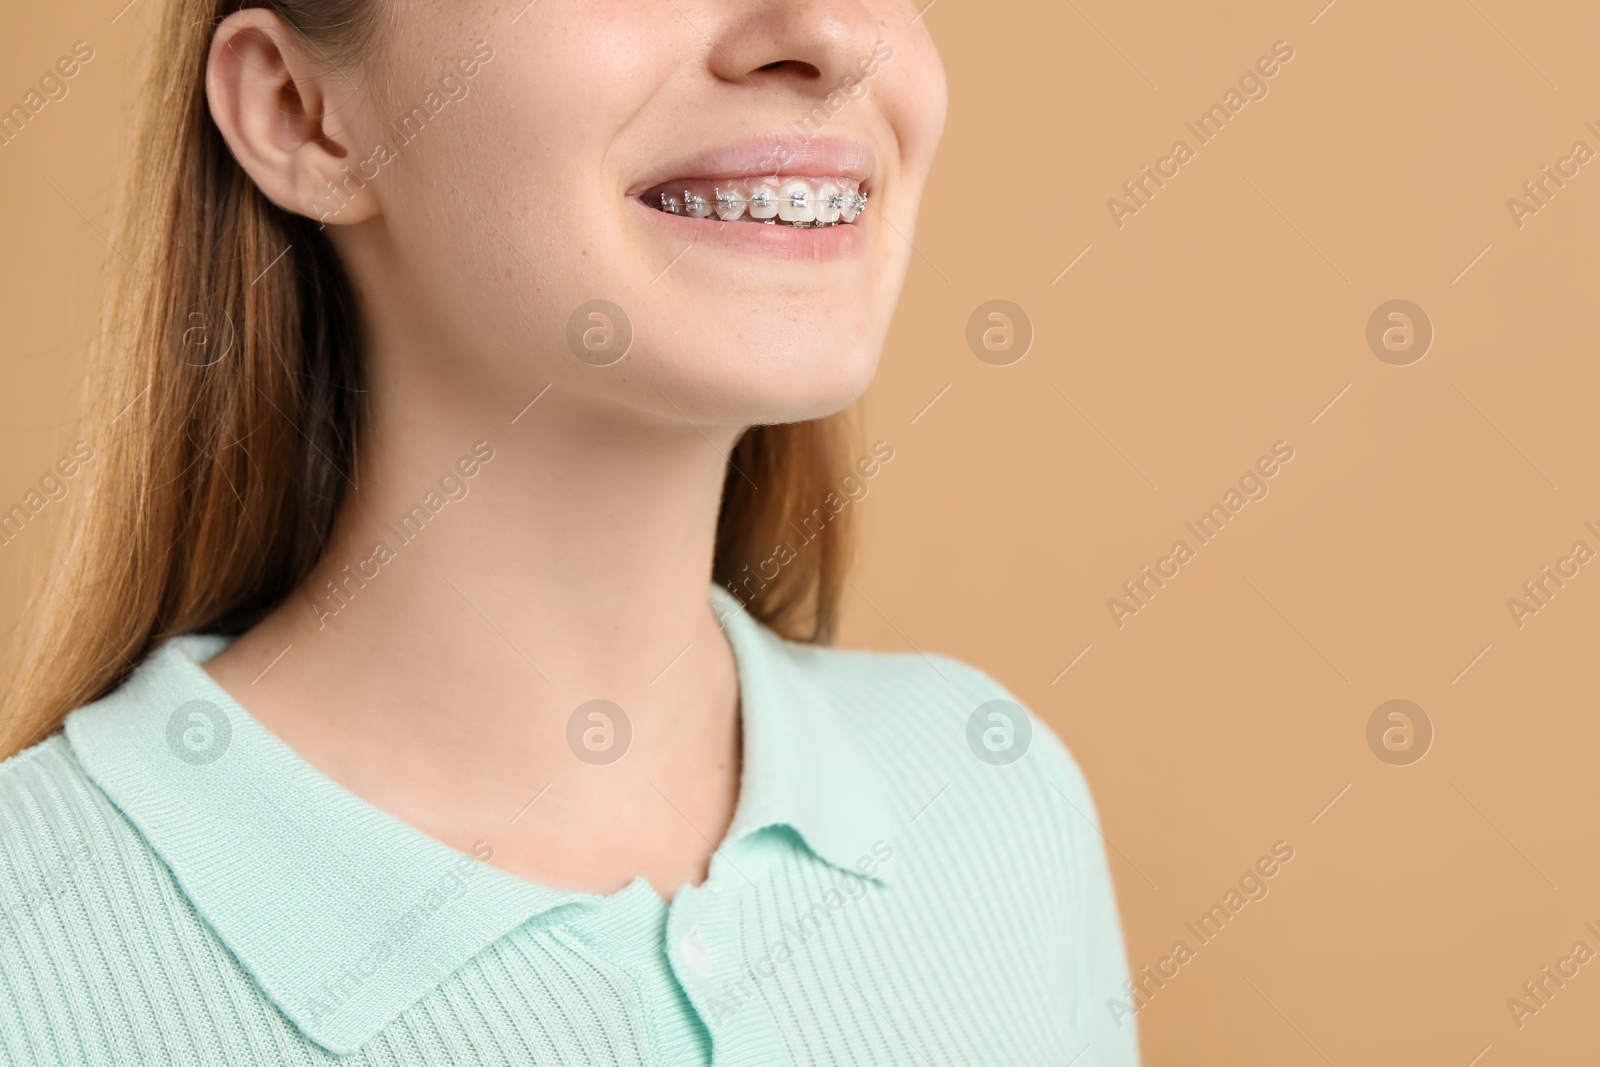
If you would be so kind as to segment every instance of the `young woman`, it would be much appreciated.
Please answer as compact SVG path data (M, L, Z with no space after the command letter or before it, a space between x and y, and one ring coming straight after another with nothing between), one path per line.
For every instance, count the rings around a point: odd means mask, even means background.
M153 55L116 259L122 280L91 382L79 509L27 626L27 652L5 697L0 795L0 1059L7 1063L276 1064L1133 1064L1137 1057L1121 935L1096 815L1082 776L1057 740L982 672L945 658L829 650L845 578L847 498L893 458L893 444L853 445L839 417L871 379L911 251L908 237L945 114L945 80L925 23L908 0L265 0L169 0Z

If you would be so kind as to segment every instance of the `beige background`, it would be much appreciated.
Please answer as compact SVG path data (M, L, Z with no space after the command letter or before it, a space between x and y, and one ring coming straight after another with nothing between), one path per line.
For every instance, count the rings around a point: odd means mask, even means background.
M1149 1064L1556 1064L1592 1062L1600 1005L1600 964L1588 965L1519 1030L1505 1002L1600 925L1600 861L1594 832L1599 565L1590 564L1519 631L1505 601L1581 538L1600 551L1600 480L1593 467L1597 370L1593 317L1600 162L1590 164L1519 231L1505 202L1580 139L1600 151L1600 79L1592 61L1600 14L1589 4L1462 0L1125 4L1093 0L990 4L941 0L926 13L950 69L953 108L900 315L867 408L869 431L897 449L864 501L865 540L845 643L953 654L983 666L1058 728L1099 797L1134 968L1155 963L1275 840L1290 841L1296 858L1138 1014ZM104 241L132 63L146 32L140 4L100 0L11 12L0 42L0 100L11 103L80 38L98 55L0 158L0 382L0 500L9 506L64 450L107 251ZM1105 604L1279 439L1296 450L1270 487L1119 631ZM1105 202L1176 139L1279 39L1296 50L1268 87L1119 231ZM1437 330L1426 358L1403 368L1378 361L1364 339L1372 310L1397 297L1419 303ZM1003 368L978 361L964 339L969 314L994 297L1020 305L1037 335L1024 359ZM1418 703L1437 732L1427 757L1409 767L1381 763L1366 742L1368 716L1397 697ZM0 552L0 623L12 624L45 537L34 529Z

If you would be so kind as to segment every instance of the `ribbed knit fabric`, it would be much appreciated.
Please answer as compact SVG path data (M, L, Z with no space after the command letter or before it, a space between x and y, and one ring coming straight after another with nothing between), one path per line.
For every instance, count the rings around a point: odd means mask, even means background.
M643 878L605 898L541 887L487 864L492 840L470 857L418 832L324 777L252 718L198 666L228 640L200 634L168 641L116 692L73 713L64 732L0 765L0 1064L701 1065L1136 1065L1135 1022L1107 1007L1128 980L1122 937L1094 805L1079 770L1056 737L984 673L944 657L827 650L781 641L715 587L711 596L738 661L745 753L739 807L703 886L682 888L669 906Z

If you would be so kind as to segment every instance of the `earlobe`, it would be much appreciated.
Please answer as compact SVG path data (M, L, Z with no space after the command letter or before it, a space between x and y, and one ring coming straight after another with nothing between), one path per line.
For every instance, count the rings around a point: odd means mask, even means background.
M247 8L224 19L213 37L205 80L210 113L235 158L267 198L282 209L324 222L359 223L378 214L377 197L369 190L343 191L336 214L325 208L330 184L343 180L351 146L342 142L352 134L336 113L337 105L329 92L329 73L304 55L299 37L269 8ZM332 78L347 86L349 81L335 73Z

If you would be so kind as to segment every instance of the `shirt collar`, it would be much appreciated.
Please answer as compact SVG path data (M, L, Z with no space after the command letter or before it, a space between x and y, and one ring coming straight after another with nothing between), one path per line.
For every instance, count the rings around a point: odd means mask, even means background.
M85 771L117 805L169 868L180 890L285 1016L311 1040L336 1055L352 1053L484 948L531 918L566 904L601 904L604 898L544 887L500 870L429 837L352 794L305 761L248 714L200 665L230 643L227 637L188 634L163 643L116 692L69 715L65 733ZM740 800L720 852L765 828L788 825L820 859L853 873L894 825L879 776L801 661L807 651L782 640L748 614L734 595L713 586L710 599L732 646L739 675L744 758Z
M734 650L740 680L744 759L740 798L726 839L731 843L770 826L787 826L795 830L814 854L838 868L860 875L873 868L872 878L888 882L889 868L872 860L879 846L890 840L896 824L880 774L817 681L815 667L804 660L825 652L784 641L752 617L736 596L714 585L711 603Z

